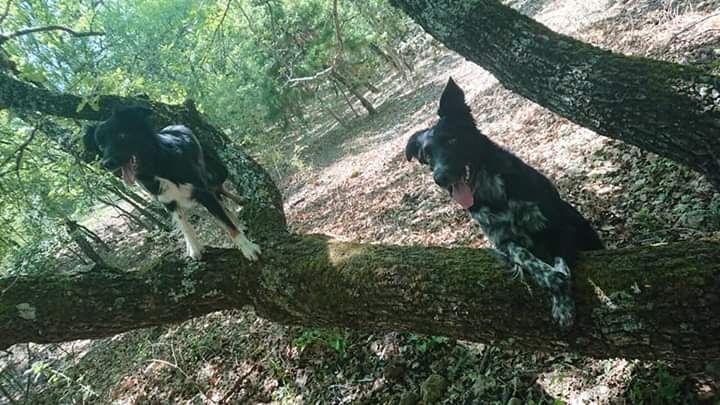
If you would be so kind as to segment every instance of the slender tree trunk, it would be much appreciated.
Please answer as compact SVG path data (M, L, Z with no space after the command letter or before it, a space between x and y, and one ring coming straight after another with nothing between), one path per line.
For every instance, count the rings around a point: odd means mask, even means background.
M346 127L347 125L346 124L338 114L334 112L330 106L325 100L325 99L318 94L318 100L320 101L321 107L324 110L334 118L336 122L338 122L342 127Z
M375 115L376 111L372 103L363 96L354 85L351 80L342 75L335 71L330 74L337 82L342 84L355 98L357 98L370 115Z
M408 73L411 69L406 69L406 64L401 61L399 55L388 48L387 51L382 48L378 45L374 43L370 43L369 48L375 53L382 59L387 63L406 80L408 79Z
M440 42L489 71L507 88L597 133L629 143L682 163L704 174L720 191L720 79L694 67L609 52L555 32L495 0L460 1L448 0L391 0Z
M332 84L335 90L337 95L341 95L344 99L349 108L352 112L355 117L360 117L360 115L354 108L352 104L352 102L347 96L343 90L339 85L337 80L333 79L331 80Z
M103 259L92 246L86 238L78 223L65 217L64 221L68 234L82 252L88 258L94 263L106 267Z

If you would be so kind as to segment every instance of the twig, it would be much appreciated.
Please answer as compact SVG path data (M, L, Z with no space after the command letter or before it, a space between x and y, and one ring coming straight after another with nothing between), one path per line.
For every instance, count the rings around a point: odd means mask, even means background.
M9 161L15 157L15 170L19 173L21 160L25 150L35 137L39 128L35 127L29 137L12 153L0 164L0 168L6 165ZM4 176L7 172L0 173L0 177Z
M211 399L203 392L201 388L197 383L194 378L189 375L180 367L176 364L160 359L150 359L148 362L152 363L155 362L170 366L178 370L186 379L190 381L192 385L196 388L197 392L208 402L213 403L218 403Z
M333 0L333 17L337 44L336 53L331 66L313 75L296 78L289 78L284 85L299 83L300 82L312 81L333 73L337 66L342 62L343 50L344 45L343 44L341 33L340 21L338 17L337 6L337 0Z
M255 371L257 366L253 365L242 374L236 378L236 380L233 386L219 402L221 404L225 404L229 403L230 397L237 391L238 391L245 379L251 372Z
M19 149L15 161L15 168L17 176L20 177L20 173L22 160L25 151L28 145L31 143L38 131L38 128L34 128L31 134L25 142Z
M677 37L676 36L685 32L689 30L695 26L709 19L713 18L717 16L720 16L720 11L717 12L712 14L711 14L700 19L690 24L681 30L673 34L673 37Z
M291 78L286 81L286 84L309 81L315 80L323 76L330 74L333 70L335 66L333 65L311 76L302 77L296 78Z
M244 9L241 1L237 1L237 4L238 8L248 24L248 29L249 29L251 33L256 34L256 32L254 24L252 20L249 16Z
M223 25L229 10L232 0L228 0L222 16L211 37L211 40L206 49L204 56L201 60L201 64L206 60L211 49L213 45L217 35Z
M4 12L3 13L0 17L0 25L2 25L2 24L8 16L12 4L12 0L7 0L7 1Z
M343 53L343 43L341 33L340 22L338 17L337 6L337 0L333 0L333 17L334 21L336 38L337 42L336 57L339 60L334 64L337 64L342 57Z
M0 34L0 45L1 45L11 39L39 32L62 31L70 34L76 37L101 36L106 34L103 32L90 31L86 32L79 32L63 26L57 25L48 25L50 26L33 27L23 29L7 34Z
M665 52L670 46L673 41L680 35L688 31L694 27L709 19L720 16L720 11L711 14L706 16L690 24L678 31L673 33L664 46L661 48L661 52Z

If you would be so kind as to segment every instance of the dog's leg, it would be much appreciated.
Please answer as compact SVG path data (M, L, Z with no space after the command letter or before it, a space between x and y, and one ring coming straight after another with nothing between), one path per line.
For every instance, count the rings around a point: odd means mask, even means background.
M557 287L557 291L552 293L551 298L553 318L557 320L561 327L565 329L569 328L572 324L575 316L575 303L572 294L570 275L570 269L563 258L557 257L554 265L555 273L567 275L566 281Z
M570 277L570 270L563 258L557 258L554 266L549 265L536 257L527 249L514 243L507 244L507 251L510 258L514 263L521 266L539 286L546 289L550 292L552 299L552 316L563 329L567 329L572 326L575 314L575 305L572 296Z
M558 233L558 257L555 257L553 269L559 274L567 274L567 282L563 283L557 287L558 292L552 294L552 303L553 317L556 319L567 318L574 319L575 309L575 303L572 295L570 271L570 267L574 267L576 261L578 249L578 241L577 232L575 227L570 227Z
M186 212L182 207L174 207L171 211L173 219L178 225L183 234L186 244L187 255L196 260L200 260L202 256L202 247L198 239L196 232L188 220Z
M231 239L241 251L248 260L255 261L261 252L259 246L251 241L246 237L244 232L245 228L243 224L238 225L232 220L228 211L224 208L216 197L210 191L195 189L193 195L218 221L228 233Z
M226 189L225 189L223 185L221 185L219 189L219 194L224 197L229 199L234 202L241 207L244 203L248 202L241 197L232 193Z
M506 253L506 246L502 249L498 248L494 249L490 249L490 253L508 266L503 271L506 273L514 280L519 280L527 289L529 294L533 295L531 287L526 281L524 276L524 272L523 268L519 265L513 262L508 253Z

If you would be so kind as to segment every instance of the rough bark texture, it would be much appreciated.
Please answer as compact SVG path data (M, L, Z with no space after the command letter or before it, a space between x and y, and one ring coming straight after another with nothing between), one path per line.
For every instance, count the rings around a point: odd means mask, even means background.
M452 0L391 0L429 33L448 47L489 71L507 88L597 133L629 143L682 163L704 174L720 191L720 78L706 74L697 68L637 57L626 56L604 50L555 32L495 0L456 1Z
M326 326L338 326L370 330L396 330L445 335L475 341L547 351L569 351L601 357L665 358L702 364L703 360L720 357L720 243L708 241L595 253L583 257L575 276L575 293L578 304L576 327L567 335L560 334L550 319L548 298L539 289L531 296L521 283L512 280L501 270L502 266L487 250L367 245L339 242L320 236L287 236L276 239L272 247L266 246L261 263L250 264L235 250L210 249L203 263L185 263L169 255L134 272L119 272L100 267L81 273L40 274L18 278L0 278L0 349L19 342L50 342L106 336L131 329L181 321L213 311L251 305L262 317L283 323Z

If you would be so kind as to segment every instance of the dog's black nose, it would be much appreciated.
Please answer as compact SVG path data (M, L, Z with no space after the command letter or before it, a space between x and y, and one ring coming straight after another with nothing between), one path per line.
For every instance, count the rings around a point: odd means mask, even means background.
M439 171L437 170L433 172L433 178L436 184L440 186L445 188L449 187L452 183L452 176L445 170L441 170Z
M118 165L116 160L112 158L102 159L102 165L105 169L110 170L117 169Z

